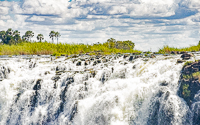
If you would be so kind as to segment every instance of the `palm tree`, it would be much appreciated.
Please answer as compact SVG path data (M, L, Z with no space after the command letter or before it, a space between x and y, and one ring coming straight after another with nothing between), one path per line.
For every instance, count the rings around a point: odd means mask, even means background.
M49 34L49 35L52 40L52 44L54 41L53 42L55 35L55 31L51 31Z
M31 39L34 35L35 34L31 31L27 31L25 34L26 38L27 36L30 42L31 40Z
M0 31L0 38L2 43L6 42L5 41L6 36L6 32L4 31Z
M13 35L13 31L10 27L6 32L6 34L12 36Z
M42 34L38 34L37 36L37 40L40 40L40 43L42 39L43 41L44 37Z
M58 38L61 36L59 32L55 32L55 36L57 39L57 45L58 43Z
M29 39L28 36L24 35L23 34L22 39L24 39L26 41Z
M17 44L15 43L21 39L20 36L20 32L17 30L16 29L13 33L15 44Z

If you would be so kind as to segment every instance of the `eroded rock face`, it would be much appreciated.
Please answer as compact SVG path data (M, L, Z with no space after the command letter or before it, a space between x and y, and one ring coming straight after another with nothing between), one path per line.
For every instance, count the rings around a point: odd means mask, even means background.
M183 98L186 102L190 108L191 111L193 115L193 120L192 118L193 124L194 125L195 125L199 124L200 120L200 93L200 71L199 73L200 67L200 59L199 61L187 64L187 65L183 67L182 72L180 79L180 84L181 84L178 92L179 96Z
M191 105L194 101L195 94L197 94L197 93L200 89L200 72L199 74L200 66L200 61L196 62L194 62L183 67L182 72L180 79L181 87L180 85L179 94L180 97L184 98L184 99L191 108Z

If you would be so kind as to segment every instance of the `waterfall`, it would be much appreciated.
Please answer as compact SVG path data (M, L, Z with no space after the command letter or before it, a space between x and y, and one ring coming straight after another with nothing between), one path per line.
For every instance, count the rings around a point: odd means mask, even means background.
M110 56L101 57L89 56L82 56L77 58L32 56L21 56L10 58L0 58L0 124L6 124L11 125L16 124L25 125L34 124L32 125L43 124L53 125L57 124L66 125L153 125L170 125L192 124L192 112L183 99L178 96L177 92L179 88L179 79L183 65L176 62L180 57L180 55L166 56L159 55L155 58L143 58L131 59L118 55L112 55Z

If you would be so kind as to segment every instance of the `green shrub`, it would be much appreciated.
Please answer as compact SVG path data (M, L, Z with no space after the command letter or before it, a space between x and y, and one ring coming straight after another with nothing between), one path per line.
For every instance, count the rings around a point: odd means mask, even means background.
M189 85L188 84L184 84L182 87L182 91L183 89L182 94L184 97L185 98L186 98L190 96L190 90L188 89Z

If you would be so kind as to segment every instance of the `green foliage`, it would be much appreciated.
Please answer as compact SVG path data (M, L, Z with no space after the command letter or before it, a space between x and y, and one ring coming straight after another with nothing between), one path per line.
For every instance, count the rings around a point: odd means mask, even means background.
M31 39L34 35L33 31L26 31L25 35L24 35L30 42L31 40Z
M41 43L41 40L45 39L43 38L45 37L41 34L38 34L37 37L37 41L38 39Z
M115 39L111 38L107 40L107 42L102 45L106 46L111 49L115 49L116 48L117 49L130 50L134 49L135 44L131 41L127 40L128 41L116 41Z
M58 43L58 38L61 36L59 32L55 32L55 38L57 38L57 45Z
M3 44L7 44L11 45L12 44L16 44L21 42L20 32L17 30L13 31L10 27L7 31L0 31L0 37L1 41Z
M189 86L188 84L183 84L182 88L183 92L182 90L182 96L183 94L184 98L190 97L190 93Z
M52 31L49 33L49 36L52 40L52 44L54 42L55 32L56 31Z
M174 47L164 46L163 48L159 49L158 53L164 54L167 53L171 53L173 51L177 51L175 52L180 51L178 52L185 51L190 51L191 52L200 51L200 40L199 42L196 46L192 46L183 48L178 48Z
M189 65L193 63L193 61L187 61L184 63L184 67L185 66Z

